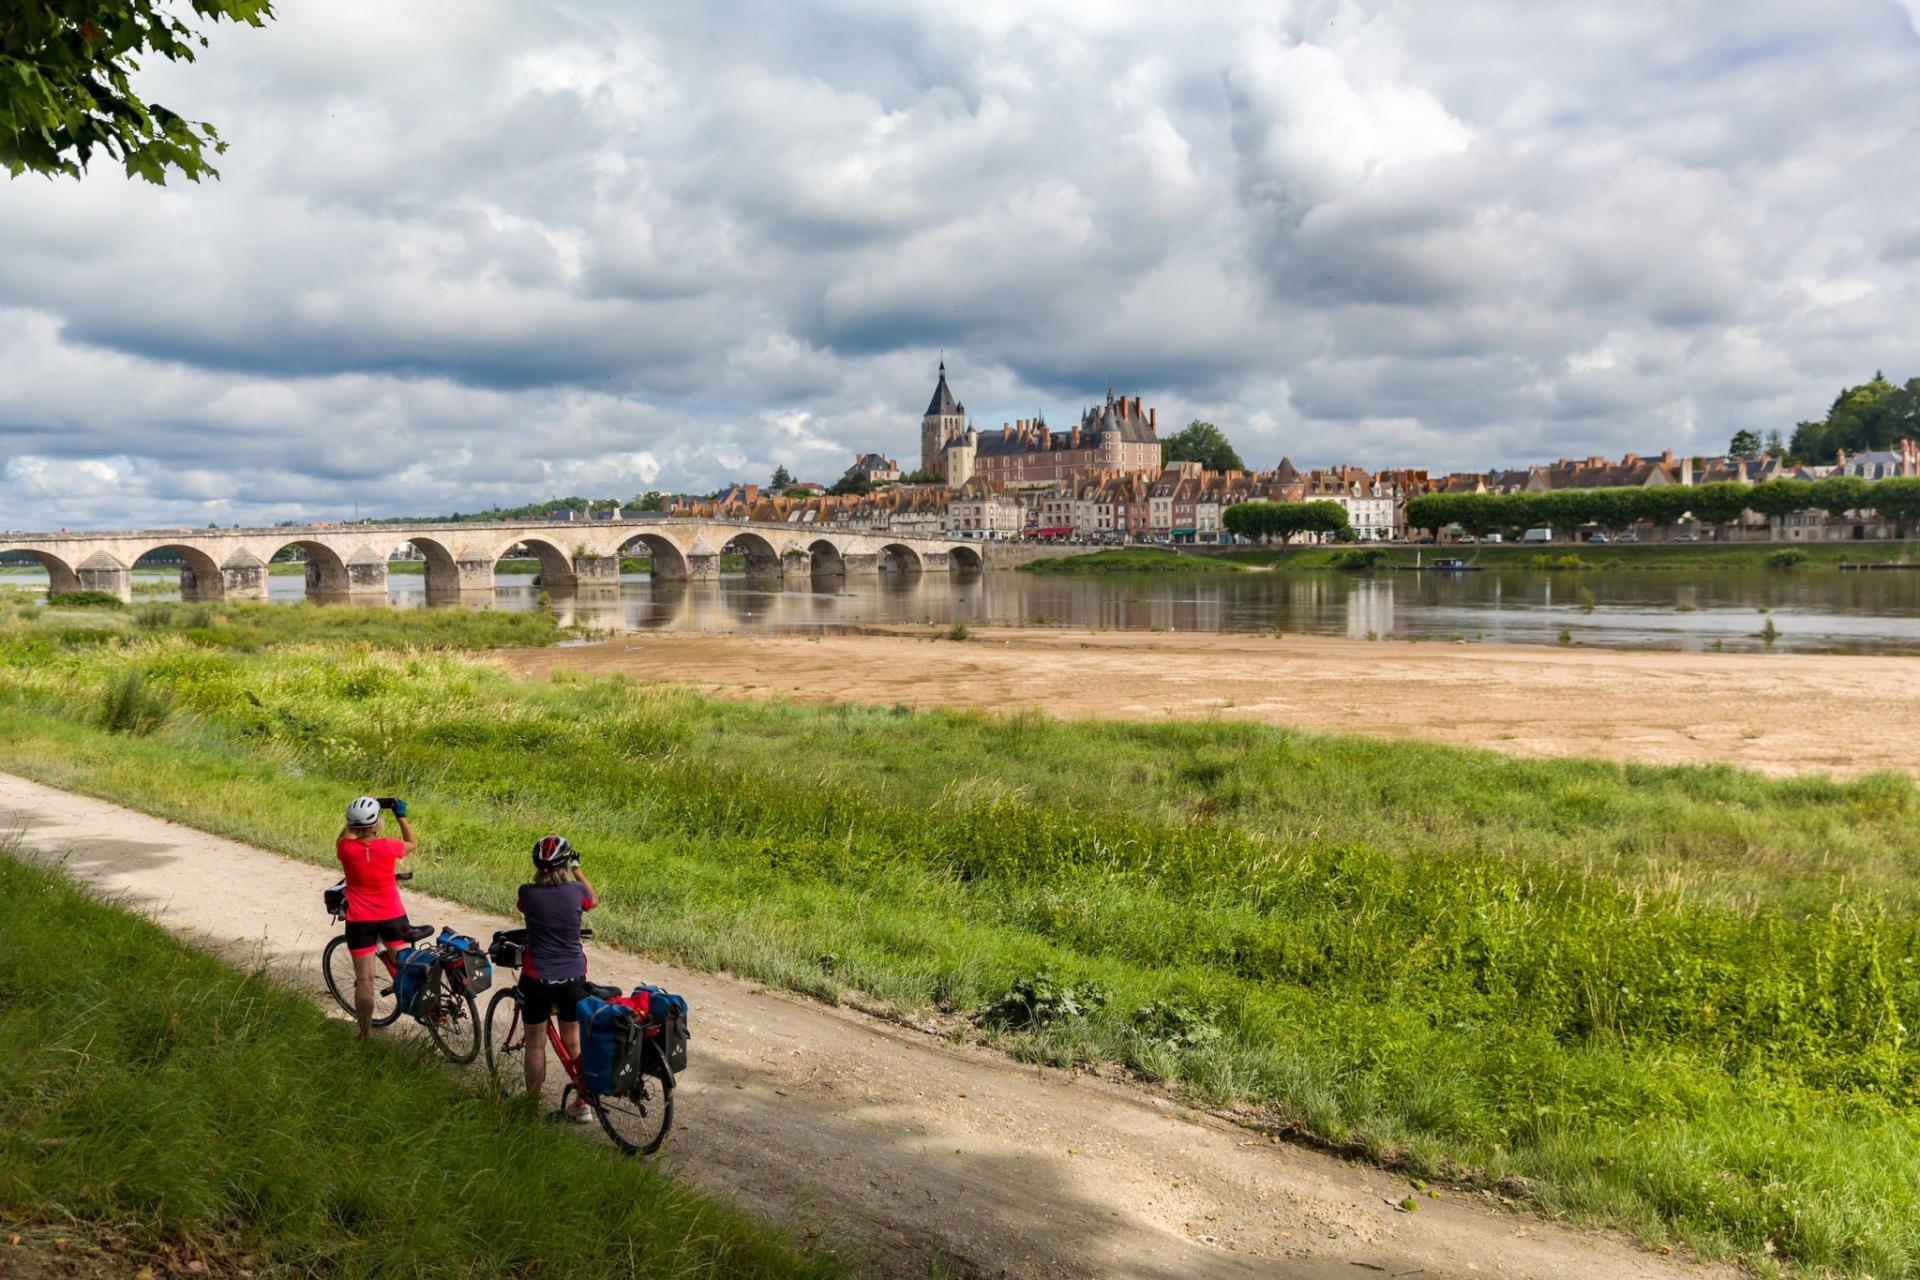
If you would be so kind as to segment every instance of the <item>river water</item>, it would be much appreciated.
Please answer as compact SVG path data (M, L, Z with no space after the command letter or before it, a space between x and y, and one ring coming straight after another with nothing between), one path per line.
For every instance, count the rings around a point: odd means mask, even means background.
M784 588L730 574L712 582L654 587L645 575L624 576L619 592L552 602L564 619L611 630L790 631L912 624L1039 625L1170 631L1281 631L1337 636L1627 648L1903 654L1920 652L1920 572L1801 571L1489 571L1463 574L1390 572L1359 576L1327 571L1067 576L1005 571L961 577L868 575ZM492 603L503 610L536 608L540 590L529 579L501 575ZM389 578L391 601L400 608L426 605L423 579L397 572ZM178 599L172 577L140 573L135 578L139 599ZM305 596L300 576L270 578L270 599L293 602ZM45 586L44 575L7 571L0 582Z

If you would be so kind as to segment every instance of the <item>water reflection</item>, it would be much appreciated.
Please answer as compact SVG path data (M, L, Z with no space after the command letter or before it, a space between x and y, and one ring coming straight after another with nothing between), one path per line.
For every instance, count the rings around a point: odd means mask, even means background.
M623 575L617 589L553 598L549 604L563 619L606 630L803 631L837 627L970 624L1053 625L1138 631L1289 631L1337 636L1684 649L1764 650L1767 623L1776 629L1773 651L1920 653L1920 573L1726 572L1693 575L1656 571L1401 573L1354 576L1325 572L1066 577L976 570L970 573L857 574L796 580L734 574L712 581L654 586L645 575ZM529 579L502 576L493 592L458 604L525 611L539 606L543 591ZM422 578L394 573L387 597L398 607L428 606ZM142 599L178 598L175 580L143 573L135 577ZM291 602L305 598L301 577L273 577L269 599ZM1 580L31 585L34 575L7 573Z

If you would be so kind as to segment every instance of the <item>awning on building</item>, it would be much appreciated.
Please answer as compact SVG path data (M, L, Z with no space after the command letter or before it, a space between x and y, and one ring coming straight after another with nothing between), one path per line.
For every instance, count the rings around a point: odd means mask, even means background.
M1064 536L1073 533L1071 526L1052 527L1040 528L1034 531L1038 536Z

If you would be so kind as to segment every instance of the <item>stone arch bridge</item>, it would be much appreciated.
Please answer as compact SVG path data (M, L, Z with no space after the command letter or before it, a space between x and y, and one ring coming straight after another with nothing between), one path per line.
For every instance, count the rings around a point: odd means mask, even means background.
M716 577L722 552L743 556L750 576L809 579L816 575L965 571L1032 558L1025 546L781 524L680 519L612 521L478 522L22 534L0 534L0 552L19 552L39 562L49 572L51 593L93 589L130 600L132 566L149 553L168 552L181 560L181 598L197 602L267 599L268 563L289 547L305 553L307 597L318 600L385 599L389 558L408 543L424 557L428 598L452 599L492 592L496 562L518 547L539 560L541 586L552 593L617 587L621 556L649 557L655 581L680 582Z

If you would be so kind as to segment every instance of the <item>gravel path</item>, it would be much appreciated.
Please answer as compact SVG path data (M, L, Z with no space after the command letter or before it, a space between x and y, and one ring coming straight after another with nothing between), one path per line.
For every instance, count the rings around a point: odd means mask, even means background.
M818 1234L871 1274L927 1276L932 1260L961 1275L1036 1277L1419 1276L1423 1280L1511 1277L1606 1280L1707 1273L1705 1268L1640 1252L1616 1236L1575 1231L1446 1193L1410 1214L1396 1207L1410 1187L1382 1173L1264 1139L1134 1087L1028 1066L921 1031L763 990L726 976L678 970L590 947L593 976L606 982L656 981L688 997L695 1040L665 1161L683 1177L803 1236ZM265 962L279 977L325 1000L317 957L334 931L318 900L329 871L153 817L0 774L0 832L18 831L21 855L52 862L177 933L243 963ZM507 923L416 892L405 893L413 920L454 926L483 940Z

